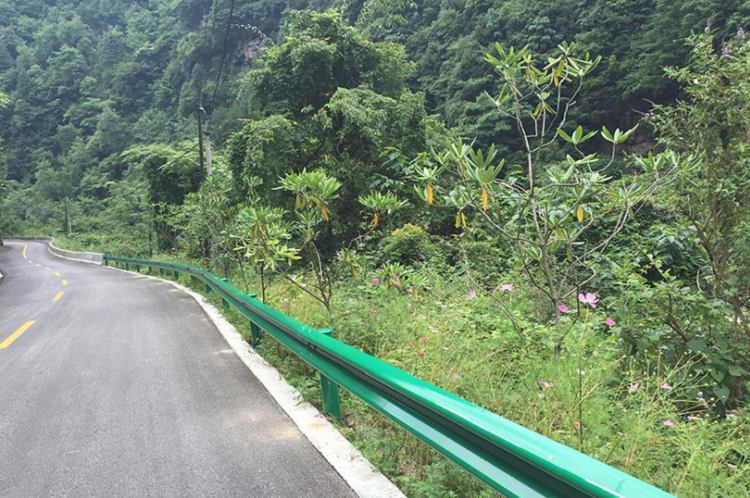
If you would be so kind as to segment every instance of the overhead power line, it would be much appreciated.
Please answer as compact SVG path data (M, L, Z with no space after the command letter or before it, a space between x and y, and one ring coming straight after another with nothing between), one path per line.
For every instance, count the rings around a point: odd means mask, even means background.
M224 37L222 55L216 82L209 109L209 113L213 111L217 95L220 85L227 54L228 52L228 48L229 36L231 28L235 5L235 0L230 0L230 7L227 19Z

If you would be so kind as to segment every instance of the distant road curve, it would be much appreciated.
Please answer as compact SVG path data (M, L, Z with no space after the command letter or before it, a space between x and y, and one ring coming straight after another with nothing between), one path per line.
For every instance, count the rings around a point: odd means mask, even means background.
M71 262L50 256L44 242L8 241L0 250L0 267L5 275L0 286L0 482L2 498L46 496L138 496L349 497L355 494L324 458L314 448L235 355L195 301L169 284L91 265Z

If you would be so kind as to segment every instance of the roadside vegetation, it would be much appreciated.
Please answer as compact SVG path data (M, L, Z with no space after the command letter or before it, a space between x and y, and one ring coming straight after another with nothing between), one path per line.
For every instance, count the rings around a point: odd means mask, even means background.
M709 5L628 7L628 12L653 14L639 29L644 38L626 48L607 46L604 26L621 7L616 1L604 15L598 1L566 42L539 16L528 39L477 40L490 13L461 11L471 32L446 34L448 9L369 1L337 10L286 12L272 29L276 41L242 45L235 37L207 43L203 57L189 50L184 59L224 61L226 44L254 52L244 68L228 66L224 84L197 63L187 77L172 55L172 80L153 77L154 96L166 99L168 85L180 80L184 114L122 91L128 102L90 99L70 106L58 127L38 146L21 142L26 79L49 73L55 66L20 69L33 54L18 50L15 86L0 102L16 121L6 134L8 180L0 192L1 230L14 233L59 234L58 243L67 248L188 261L209 268L288 314L311 325L333 327L336 337L442 388L680 496L750 496L750 418L750 172L747 145L750 134L750 51L739 7ZM344 397L342 430L411 497L492 495L480 483L351 397ZM313 402L319 404L317 379L308 368L267 338L259 351ZM209 82L219 104L213 112L210 170L207 143L188 138L195 108ZM436 32L453 39L439 55L417 46ZM526 18L527 10L513 11L507 4L500 9L505 23ZM223 20L213 3L203 18L191 11L184 19ZM672 29L687 22L682 8L701 20L677 36ZM23 151L34 150L34 171L19 163ZM464 56L465 76L444 68ZM113 30L111 44L137 43ZM247 325L238 317L229 317L247 334ZM674 46L659 36L680 38L679 48ZM541 13L557 2L536 2ZM436 76L429 60L445 70Z

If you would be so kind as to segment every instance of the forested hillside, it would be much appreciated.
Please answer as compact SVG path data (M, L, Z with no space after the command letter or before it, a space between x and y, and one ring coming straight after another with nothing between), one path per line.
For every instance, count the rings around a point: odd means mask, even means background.
M747 402L750 398L750 52L744 26L750 26L750 3L739 0L389 0L256 0L82 1L0 0L0 136L0 233L56 235L70 247L189 260L211 268L284 311L317 326L335 326L337 337L446 389L681 496L746 496L750 494ZM478 496L489 491L423 446L351 400L344 431L411 496ZM305 368L266 344L261 351L295 380Z

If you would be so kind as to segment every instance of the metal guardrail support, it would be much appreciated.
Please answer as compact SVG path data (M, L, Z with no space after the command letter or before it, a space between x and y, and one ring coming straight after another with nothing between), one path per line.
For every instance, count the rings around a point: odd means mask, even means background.
M319 374L322 394L323 408L324 413L335 418L339 422L341 422L340 397L338 385L332 381L321 371ZM317 329L322 334L333 337L333 329L329 328Z
M506 496L523 497L668 498L672 495L599 461L486 410L453 394L421 380L387 363L333 338L332 331L312 328L257 300L256 296L247 294L206 270L185 264L105 255L103 264L137 264L188 275L197 282L201 282L225 302L250 321L253 344L260 342L261 331L271 336L320 373L324 412L336 418L340 418L339 387L345 389L396 423Z

